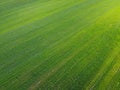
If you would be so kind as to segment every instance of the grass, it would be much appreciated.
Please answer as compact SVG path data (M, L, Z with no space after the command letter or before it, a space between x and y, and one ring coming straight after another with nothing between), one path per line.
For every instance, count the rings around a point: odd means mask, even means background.
M19 0L1 0L0 3L0 90L120 90L120 1L116 0Z

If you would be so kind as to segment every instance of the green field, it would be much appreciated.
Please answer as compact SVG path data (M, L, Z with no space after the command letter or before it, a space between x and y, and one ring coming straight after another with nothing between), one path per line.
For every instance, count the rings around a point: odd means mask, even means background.
M0 90L120 90L120 0L0 0Z

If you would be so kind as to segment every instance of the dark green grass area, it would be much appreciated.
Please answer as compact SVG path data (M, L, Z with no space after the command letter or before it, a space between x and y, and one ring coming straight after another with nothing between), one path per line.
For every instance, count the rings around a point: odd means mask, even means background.
M0 0L0 90L120 90L120 29L120 0L19 0Z

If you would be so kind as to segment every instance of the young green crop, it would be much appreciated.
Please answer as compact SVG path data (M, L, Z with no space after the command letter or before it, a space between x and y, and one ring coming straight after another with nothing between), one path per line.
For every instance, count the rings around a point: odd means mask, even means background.
M119 90L120 86L120 1L116 0L19 0L1 0L0 3L0 90Z

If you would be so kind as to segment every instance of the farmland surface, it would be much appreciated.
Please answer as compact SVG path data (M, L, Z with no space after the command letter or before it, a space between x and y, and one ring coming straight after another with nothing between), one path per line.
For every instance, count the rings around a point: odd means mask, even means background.
M120 90L120 0L0 0L0 90Z

